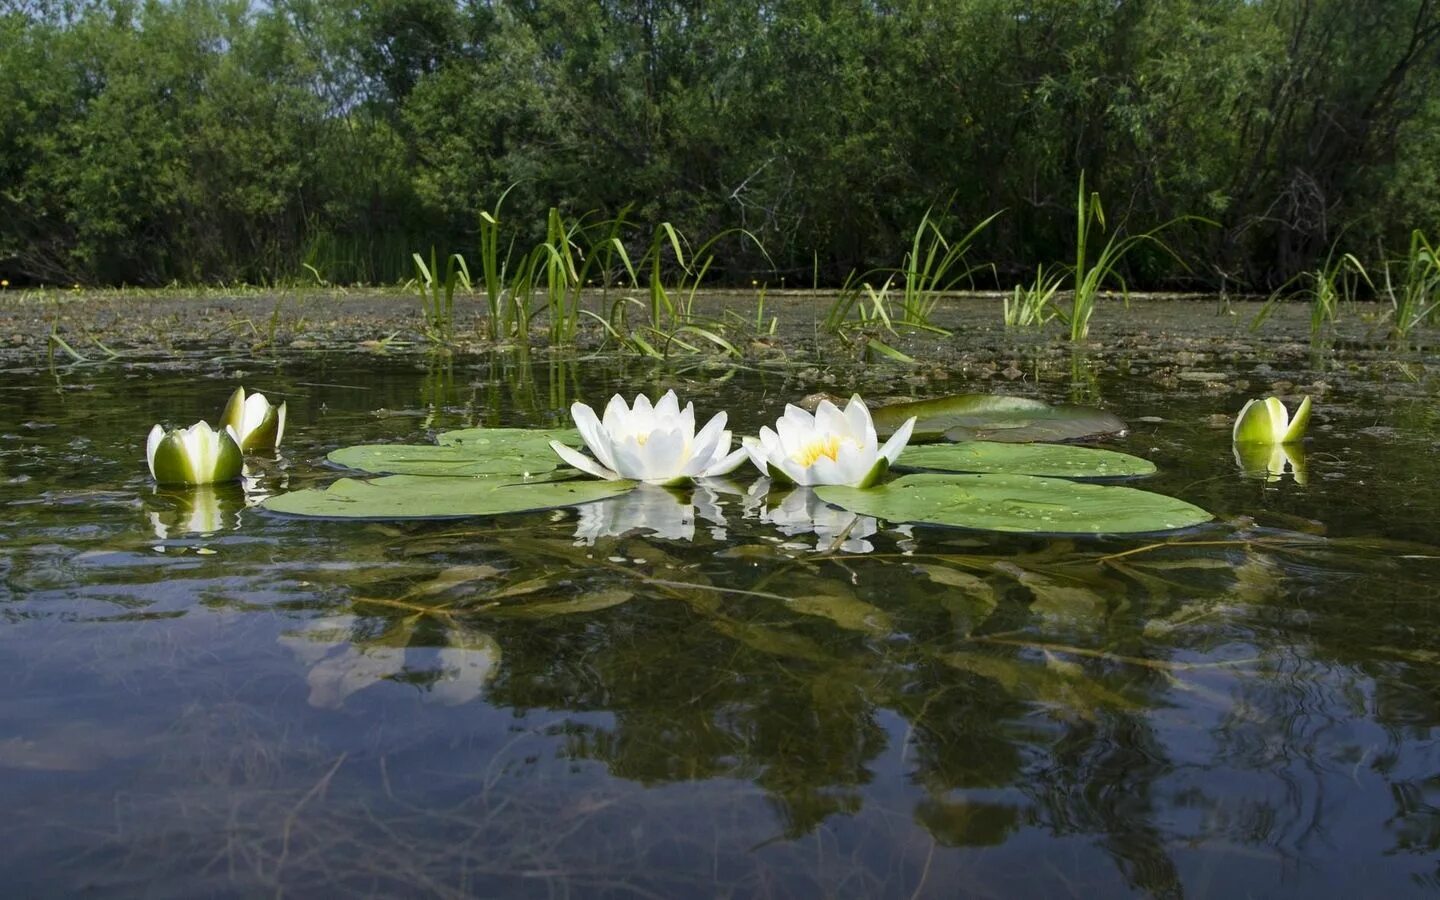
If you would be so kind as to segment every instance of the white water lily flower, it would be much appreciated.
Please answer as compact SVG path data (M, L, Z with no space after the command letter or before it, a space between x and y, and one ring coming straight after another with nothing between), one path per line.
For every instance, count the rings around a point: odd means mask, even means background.
M1303 398L1292 420L1283 403L1278 398L1271 396L1262 401L1255 399L1248 401L1237 416L1232 434L1233 442L1237 444L1285 444L1300 441L1303 437L1310 417L1311 401L1308 396Z
M911 417L880 447L869 410L858 394L851 397L843 412L828 400L822 400L813 415L794 405L788 405L774 428L762 427L758 438L745 438L742 444L757 468L763 473L779 480L804 486L819 485L842 485L863 488L872 486L880 480L899 456L910 437L917 418Z
M147 462L152 476L158 483L200 485L238 480L242 476L243 459L239 438L229 426L218 432L202 420L189 428L167 431L157 424L150 431L147 443Z
M693 402L680 409L675 392L670 390L654 405L645 395L637 395L632 408L617 393L606 406L603 421L584 403L576 402L571 406L572 418L595 460L554 440L549 445L569 465L606 480L630 479L657 484L675 483L688 479L728 474L746 459L743 449L731 453L732 435L725 428L726 412L716 413L697 434Z
M247 397L244 387L238 387L229 399L221 417L221 427L232 427L236 432L242 451L278 448L284 433L286 418L286 403L282 402L277 406L271 404L262 393L252 393Z

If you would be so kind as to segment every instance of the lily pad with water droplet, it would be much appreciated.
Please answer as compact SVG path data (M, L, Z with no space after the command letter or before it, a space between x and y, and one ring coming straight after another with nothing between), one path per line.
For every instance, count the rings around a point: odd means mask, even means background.
M910 442L919 443L946 440L955 442L980 440L1013 443L1068 441L1124 432L1126 423L1113 414L1091 407L1071 405L1053 405L1034 399L999 395L961 394L925 400L880 406L871 410L877 432L883 440L913 416L918 419Z
M1109 450L1054 444L1019 444L988 441L963 442L907 446L897 461L897 467L952 472L1010 474L1070 478L1112 478L1150 475L1157 469L1149 460Z
M326 459L338 465L374 474L453 476L515 475L538 474L553 471L561 462L549 445L551 439L578 445L580 436L573 429L553 430L541 429L477 428L442 433L439 445L364 445L341 448L330 453Z
M506 514L578 505L615 496L634 488L634 482L618 481L577 480L524 482L505 477L454 478L410 475L395 475L372 479L340 479L325 489L300 490L272 497L263 502L264 508L289 515L330 518L387 519L449 518Z
M866 489L832 486L816 487L819 498L848 510L898 523L904 522L1009 532L1057 534L1122 534L1158 532L1190 527L1210 521L1213 516L1196 506L1174 498L1132 488L1021 475L981 474L921 474L902 477L881 487Z

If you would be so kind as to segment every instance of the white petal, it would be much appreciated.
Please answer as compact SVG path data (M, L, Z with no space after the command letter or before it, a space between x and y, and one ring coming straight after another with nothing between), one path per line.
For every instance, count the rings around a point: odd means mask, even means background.
M148 435L146 452L147 456L147 464L153 479L156 479L154 464L156 452L165 435L165 431L160 424L156 424L152 428Z
M619 394L614 394L607 404L603 414L602 424L605 431L613 436L627 432L630 416L630 409ZM572 405L572 416L574 408Z
M759 446L767 456L771 456L781 453L783 448L775 431L767 426L762 426L758 434L757 442Z
M654 407L654 415L663 421L680 417L680 411L678 399L673 389L665 393Z
M241 418L241 427L236 430L245 438L262 423L270 409L271 405L262 393L254 393L247 396L243 406L243 410Z
M849 432L849 425L844 415L840 410L827 400L822 400L815 411L815 426L818 432L843 435Z
M849 469L836 460L832 460L828 457L820 456L807 470L808 479L805 483L811 485L848 485L858 480L859 476L852 477Z
M917 420L917 417L911 417L887 440L884 446L880 449L879 454L887 458L892 465L894 464L907 444Z
M762 475L769 475L766 449L760 439L747 436L742 439L741 450L747 454L754 465ZM762 434L768 430L768 428L762 428Z
M575 468L605 480L619 480L621 476L614 471L608 469L578 451L552 439L550 446L563 461Z
M872 451L867 453L857 445L847 442L840 446L835 462L836 476L840 480L834 483L855 486L868 474L878 458L878 454Z
M717 462L713 463L700 474L705 477L715 477L729 474L739 467L749 456L746 448L742 447L732 452Z
M572 419L584 442L601 465L616 470L613 452L611 448L612 442L611 433L597 418L593 410L585 403L575 402L571 408ZM611 414L607 411L607 417Z
M707 467L715 464L728 456L734 443L732 431L727 430L723 430L720 434L708 459L707 463Z
M777 449L780 456L789 457L798 455L801 450L812 438L817 433L813 423L801 425L788 418L782 418L776 422Z
M679 430L658 430L651 433L645 443L638 449L643 463L643 479L652 482L666 482L686 474L683 470L689 460L687 454L687 442L685 437Z
M209 480L214 468L215 458L218 454L212 449L217 442L214 433L207 422L199 421L181 433L181 441L185 456L190 465L193 478L202 483Z
M862 443L868 430L872 435L874 431L872 419L869 411L863 400L858 394L853 394L843 412L850 432L856 439Z
M694 438L689 447L689 458L680 461L684 474L693 476L699 474L715 461L716 457L729 451L730 438L724 427L727 415L722 411L714 416ZM723 436L725 446L719 447Z
M808 486L816 483L811 469L802 466L787 456L780 459L772 460L772 465L797 485Z
M274 444L276 449L279 447L284 433L286 423L287 401L282 401L277 410L277 424Z
M1272 427L1271 443L1283 443L1285 435L1289 427L1289 413L1281 400L1274 396L1266 398L1265 403L1271 412L1270 420Z
M792 422L796 425L806 429L813 429L816 421L814 416L810 413L799 407L792 404L787 404L784 411L782 418Z
M637 440L631 435L622 440L618 440L612 443L611 449L616 464L614 469L622 478L638 480L646 480L646 474L645 469L646 461L641 452L641 448Z

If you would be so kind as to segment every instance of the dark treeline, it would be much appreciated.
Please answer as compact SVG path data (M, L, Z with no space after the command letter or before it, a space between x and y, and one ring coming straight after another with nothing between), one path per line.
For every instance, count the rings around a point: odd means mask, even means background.
M1005 284L1073 254L1075 189L1080 175L1104 197L1108 221L1145 229L1183 214L1208 218L1166 232L1189 271L1160 253L1132 258L1134 285L1267 288L1316 263L1335 242L1367 260L1404 245L1410 229L1440 225L1440 0L455 0L2 0L0 18L0 273L16 281L150 284L293 279L308 261L330 281L389 281L408 275L410 250L474 248L477 218L509 185L508 221L543 232L547 207L605 218L626 209L642 233L667 220L695 239L742 226L761 240L774 263L738 239L721 254L721 278L809 284L817 263L821 282L835 283L851 270L898 263L921 216L934 206L959 233L1002 207L1005 211L975 245Z

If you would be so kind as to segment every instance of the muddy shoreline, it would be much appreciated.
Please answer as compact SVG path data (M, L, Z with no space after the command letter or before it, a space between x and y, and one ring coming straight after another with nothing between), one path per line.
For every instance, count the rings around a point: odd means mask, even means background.
M15 292L0 296L0 363L20 365L48 358L53 347L68 361L70 355L51 340L52 333L81 356L99 358L204 351L269 354L323 350L391 354L430 354L439 348L425 336L422 310L416 295L396 289L347 290L96 292L79 291ZM864 361L863 343L870 335L922 363L953 363L978 353L1072 348L1057 321L1041 329L1006 329L1001 321L1001 293L969 294L942 299L933 321L950 335L901 328L895 335L878 328L855 330L848 343L825 331L823 321L834 294L808 291L768 292L758 330L755 292L709 292L696 299L695 315L710 322L748 359L763 360L779 356ZM1128 306L1118 297L1103 299L1095 310L1091 337L1080 348L1104 356L1116 350L1162 344L1178 352L1242 353L1264 349L1311 353L1308 309L1299 304L1282 304L1257 331L1249 327L1263 305L1261 300L1172 295L1132 295ZM483 339L484 303L479 297L456 297L455 342L443 349L456 357L517 348L517 341L497 345ZM1380 305L1354 309L1335 326L1329 347L1384 343L1387 335ZM575 348L588 353L606 348L605 330L584 316ZM586 295L586 308L609 310L626 293ZM546 349L542 315L529 341L531 349ZM646 310L633 304L628 315L632 326L642 321ZM1410 345L1427 343L1433 334L1412 335ZM675 355L694 355L676 346Z

